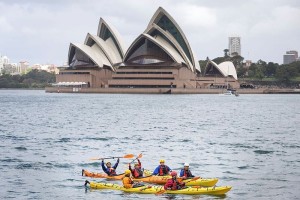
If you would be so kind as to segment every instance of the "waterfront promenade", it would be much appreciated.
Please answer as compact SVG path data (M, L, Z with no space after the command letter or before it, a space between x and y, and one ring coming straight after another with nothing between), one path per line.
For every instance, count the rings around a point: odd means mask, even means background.
M226 91L224 90L226 89L205 89L197 88L193 89L181 88L129 88L87 88L59 87L46 87L44 92L55 93L118 93L141 94L195 94L220 94ZM300 94L300 89L290 89L286 88L282 89L278 88L274 89L266 88L260 88L256 89L237 89L236 91L240 94Z

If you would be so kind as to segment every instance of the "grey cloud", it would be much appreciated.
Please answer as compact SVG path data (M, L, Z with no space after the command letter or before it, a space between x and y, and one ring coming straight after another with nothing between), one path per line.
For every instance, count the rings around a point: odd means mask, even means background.
M18 62L25 59L32 63L51 63L60 64L66 61L70 42L83 42L87 33L96 34L99 20L101 16L114 26L119 32L128 47L138 35L143 32L156 9L161 6L167 10L179 24L185 33L198 59L205 59L207 55L211 58L223 55L223 49L227 48L228 36L234 34L240 35L242 39L242 51L244 58L256 61L260 59L282 63L282 55L286 50L293 49L300 51L300 28L298 24L300 9L300 2L296 0L267 0L263 1L257 0L242 1L238 0L229 1L193 0L182 1L176 0L133 0L129 1L117 0L108 1L90 0L43 1L37 0L21 1L14 0L10 1L0 1L0 39L0 53L8 56L13 61Z

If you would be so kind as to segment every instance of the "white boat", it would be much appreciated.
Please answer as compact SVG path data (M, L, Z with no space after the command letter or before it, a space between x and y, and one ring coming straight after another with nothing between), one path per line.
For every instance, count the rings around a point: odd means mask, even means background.
M220 94L220 95L225 96L239 96L239 95L236 90L227 89L225 92Z

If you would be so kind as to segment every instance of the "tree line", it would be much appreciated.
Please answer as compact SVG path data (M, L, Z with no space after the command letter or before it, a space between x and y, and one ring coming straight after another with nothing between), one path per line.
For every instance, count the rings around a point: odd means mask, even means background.
M4 74L0 76L0 88L43 88L50 85L50 84L55 82L55 74L44 71L40 71L35 69L33 71L32 69L29 73L22 75L16 75Z

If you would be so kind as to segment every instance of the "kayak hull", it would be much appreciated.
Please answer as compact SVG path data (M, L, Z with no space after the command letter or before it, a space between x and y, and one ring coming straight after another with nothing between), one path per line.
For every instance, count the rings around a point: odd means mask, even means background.
M84 176L94 178L103 178L115 180L122 180L124 176L124 172L123 174L121 174L114 176L109 176L105 173L101 173L91 172L87 170L83 169L82 170L82 176Z
M90 188L97 189L103 189L120 190L126 192L132 193L151 194L163 193L168 194L176 194L195 195L199 195L203 194L210 195L223 195L230 191L232 187L231 186L211 187L188 187L184 189L178 190L164 190L163 186L153 186L147 185L136 188L131 188L127 189L120 185L116 184L109 183L93 182L89 182Z
M186 186L201 186L210 187L215 185L218 181L218 179L216 178L206 179L202 179L200 178L196 180L186 179L178 178L176 179L180 182L185 182L186 184ZM136 178L132 180L139 182L153 183L162 185L166 184L167 180L171 178L171 176L148 176L150 177Z
M178 178L179 182L186 182L186 186L199 186L210 187L215 185L218 181L218 179L217 178L213 178L207 179L200 178L196 180ZM133 178L134 181L141 182L151 183L163 185L164 184L168 181L167 180L171 178L171 176L151 176L150 174L150 176L139 178ZM95 178L103 178L115 180L122 180L122 179L124 176L124 174L122 174L115 176L108 176L107 174L103 173L96 173L88 171L83 169L82 172L82 176L85 176Z

